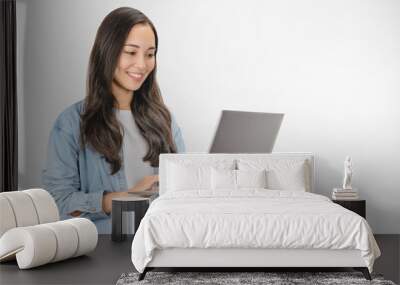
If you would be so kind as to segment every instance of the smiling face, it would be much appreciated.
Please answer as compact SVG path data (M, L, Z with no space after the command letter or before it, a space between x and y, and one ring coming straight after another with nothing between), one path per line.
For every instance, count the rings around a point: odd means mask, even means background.
M155 36L151 27L147 24L136 24L130 31L123 47L115 70L112 85L113 94L118 98L124 94L132 94L132 92L139 89L147 77L153 70L155 66L155 54L156 50L155 43Z

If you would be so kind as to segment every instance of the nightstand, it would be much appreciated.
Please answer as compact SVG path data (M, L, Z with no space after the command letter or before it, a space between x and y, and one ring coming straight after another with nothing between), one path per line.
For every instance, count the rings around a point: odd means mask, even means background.
M366 200L332 200L333 202L338 204L347 209L352 211L356 213L364 218L366 218Z

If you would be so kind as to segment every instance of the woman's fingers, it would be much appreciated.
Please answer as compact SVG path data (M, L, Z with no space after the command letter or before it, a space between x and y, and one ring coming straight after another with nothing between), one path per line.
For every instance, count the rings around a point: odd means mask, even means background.
M148 176L145 176L133 187L128 190L128 192L136 192L145 191L151 189L154 183L156 183L159 179L158 175L152 175Z
M158 175L153 175L151 176L145 176L144 179L146 179L145 185L147 186L146 189L152 188L151 187L154 183L158 182L159 178Z

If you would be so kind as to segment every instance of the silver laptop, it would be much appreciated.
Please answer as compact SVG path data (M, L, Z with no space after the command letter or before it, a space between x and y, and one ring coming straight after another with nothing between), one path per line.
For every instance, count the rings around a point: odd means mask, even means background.
M284 114L274 113L266 113L223 110L209 153L271 153L273 149L283 118Z

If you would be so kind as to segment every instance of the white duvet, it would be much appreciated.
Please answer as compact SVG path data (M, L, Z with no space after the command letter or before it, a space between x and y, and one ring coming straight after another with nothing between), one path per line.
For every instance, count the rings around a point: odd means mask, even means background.
M140 224L132 244L132 261L137 271L142 272L148 263L152 260L154 249L175 248L275 248L328 249L359 249L371 273L374 261L379 256L380 252L368 223L360 216L334 203L324 196L305 192L249 189L237 191L220 191L216 193L211 193L202 192L200 196L197 191L184 191L167 193L154 200Z

